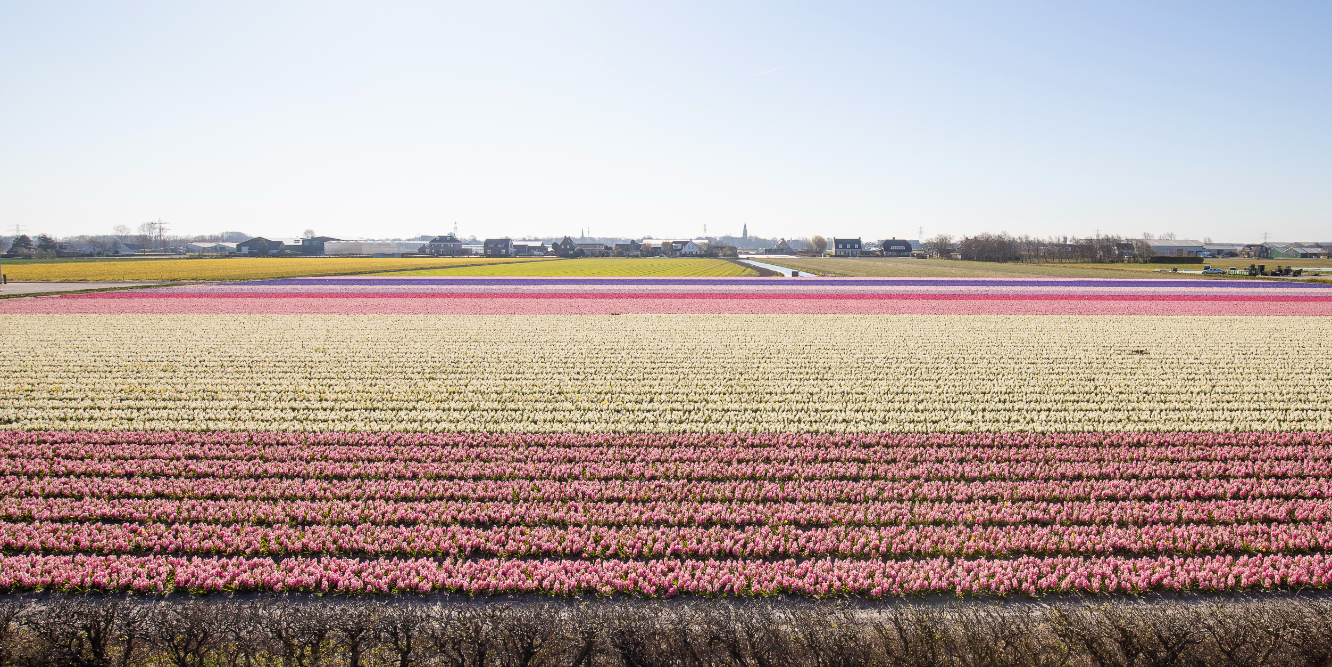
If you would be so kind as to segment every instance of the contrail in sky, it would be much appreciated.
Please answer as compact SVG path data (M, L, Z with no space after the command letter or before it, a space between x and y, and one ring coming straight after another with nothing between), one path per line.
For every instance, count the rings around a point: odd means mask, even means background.
M786 66L783 66L776 68L759 73L755 76L761 76L784 68Z

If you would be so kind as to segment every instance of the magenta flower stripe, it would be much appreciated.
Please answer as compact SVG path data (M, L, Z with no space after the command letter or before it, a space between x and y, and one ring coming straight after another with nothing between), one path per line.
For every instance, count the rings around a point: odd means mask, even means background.
M391 278L306 278L70 295L51 298L0 301L0 314L274 314L600 315L623 314L826 314L1231 315L1332 315L1332 288L1319 283L1242 280L1113 280L827 279L755 279Z

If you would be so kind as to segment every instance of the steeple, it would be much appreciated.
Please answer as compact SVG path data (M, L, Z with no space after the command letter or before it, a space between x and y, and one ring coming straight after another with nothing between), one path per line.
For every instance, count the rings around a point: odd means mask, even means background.
M747 227L747 223L745 223L742 228L742 238L747 240L748 236Z

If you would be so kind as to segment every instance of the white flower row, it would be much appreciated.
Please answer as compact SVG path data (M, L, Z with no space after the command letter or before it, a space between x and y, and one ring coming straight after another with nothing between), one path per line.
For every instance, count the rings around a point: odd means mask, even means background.
M1009 316L654 315L606 316L0 315L6 338L6 371L0 375L0 428L337 431L718 432L1219 431L1332 430L1332 387L1323 358L1332 346L1332 330L1322 318Z

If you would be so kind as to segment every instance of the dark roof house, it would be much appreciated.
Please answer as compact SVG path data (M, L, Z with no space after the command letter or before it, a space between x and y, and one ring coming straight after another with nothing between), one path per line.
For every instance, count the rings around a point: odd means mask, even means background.
M489 257L502 256L514 256L514 251L512 239L506 238L499 239L487 239L484 241L483 254Z
M888 257L910 257L913 251L913 247L910 241L895 239L886 239L879 242L883 256Z
M862 251L862 246L861 239L857 238L833 238L833 248L835 256L848 256L852 257L859 256Z
M462 254L462 243L453 233L435 237L421 247L419 251L424 254L428 254L440 256L457 256Z

